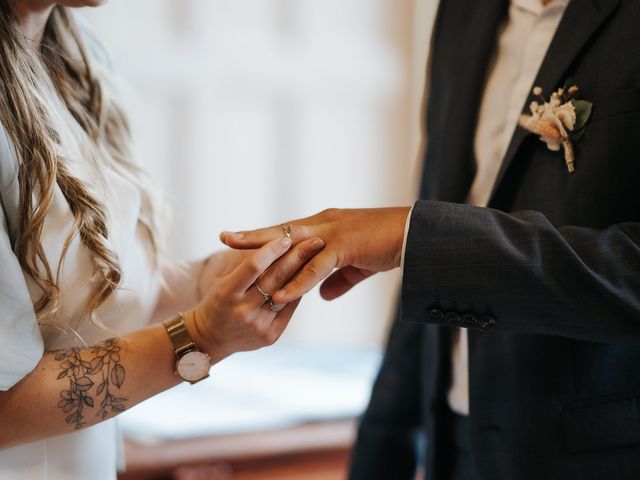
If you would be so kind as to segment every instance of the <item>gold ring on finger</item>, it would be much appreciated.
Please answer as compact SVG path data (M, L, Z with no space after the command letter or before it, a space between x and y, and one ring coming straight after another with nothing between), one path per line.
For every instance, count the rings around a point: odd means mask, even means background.
M284 237L290 239L291 237L291 227L288 225L282 225L282 228L284 233Z

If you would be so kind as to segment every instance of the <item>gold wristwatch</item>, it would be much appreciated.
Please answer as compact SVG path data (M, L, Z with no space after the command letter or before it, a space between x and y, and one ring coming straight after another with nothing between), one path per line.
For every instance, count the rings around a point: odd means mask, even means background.
M176 357L175 370L175 374L189 383L194 384L208 377L211 364L211 359L209 355L199 350L187 330L182 313L178 313L176 316L163 322L173 346Z

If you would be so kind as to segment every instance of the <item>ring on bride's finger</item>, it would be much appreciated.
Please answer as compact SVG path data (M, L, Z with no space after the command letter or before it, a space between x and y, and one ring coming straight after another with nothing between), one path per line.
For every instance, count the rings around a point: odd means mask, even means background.
M277 313L279 310L279 306L276 304L271 300L270 300L267 302L270 308L273 313Z
M266 292L261 289L257 282L254 284L256 288L259 292L264 298L264 302L267 303L272 303L271 298L272 300L272 296L271 294Z
M291 237L291 227L288 225L282 225L282 228L284 233L284 237L290 239Z

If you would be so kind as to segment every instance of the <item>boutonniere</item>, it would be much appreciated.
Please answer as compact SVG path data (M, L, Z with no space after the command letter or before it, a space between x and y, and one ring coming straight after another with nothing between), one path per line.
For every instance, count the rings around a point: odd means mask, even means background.
M519 125L531 132L540 136L540 140L546 143L549 150L558 151L563 148L566 166L569 172L575 172L575 156L573 143L581 137L592 110L592 103L585 100L579 100L575 98L579 90L577 86L569 81L564 86L553 93L547 102L543 97L541 87L535 87L532 92L541 101L532 101L529 107L532 115L522 115L519 120Z

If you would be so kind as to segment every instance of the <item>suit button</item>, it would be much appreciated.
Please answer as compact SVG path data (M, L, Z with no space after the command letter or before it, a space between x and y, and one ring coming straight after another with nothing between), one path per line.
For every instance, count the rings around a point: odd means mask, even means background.
M484 315L483 315L479 318L477 323L479 324L481 328L488 328L493 326L496 324L496 320L493 316L486 314Z
M433 308L428 311L428 316L431 320L438 321L442 320L444 316L444 314L440 309L436 308Z
M476 315L469 313L462 315L462 323L466 324L467 325L474 325L478 323L478 319Z
M455 312L449 311L451 312L447 312L445 316L445 320L450 323L460 323L461 317L457 312Z

